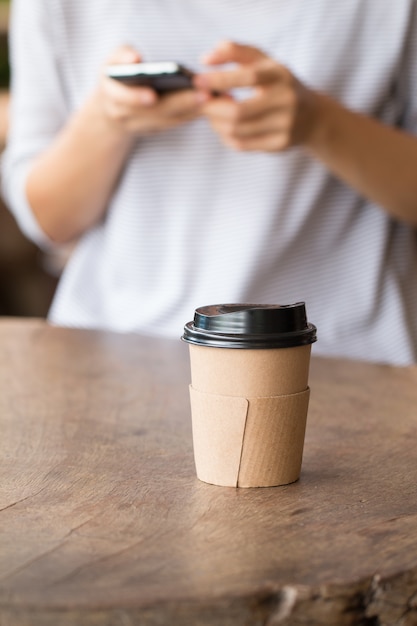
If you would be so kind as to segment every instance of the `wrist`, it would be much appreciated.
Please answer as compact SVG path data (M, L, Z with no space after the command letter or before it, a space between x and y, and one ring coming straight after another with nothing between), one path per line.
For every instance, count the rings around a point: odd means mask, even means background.
M331 124L331 102L329 98L323 94L313 90L307 89L307 93L305 97L305 108L304 115L306 122L302 142L305 148L313 152L318 151L325 141Z
M304 143L304 147L319 159L327 161L333 150L340 150L352 137L351 132L354 132L355 126L352 127L352 118L356 115L342 106L339 102L327 95L319 92L312 92L312 102L311 123L309 131L306 135Z

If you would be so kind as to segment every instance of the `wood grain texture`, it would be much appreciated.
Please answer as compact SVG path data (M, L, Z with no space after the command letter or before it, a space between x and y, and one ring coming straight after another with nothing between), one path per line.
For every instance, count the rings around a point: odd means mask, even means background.
M196 480L193 460L188 386L190 379L187 347L181 343L127 335L49 327L42 320L1 320L0 325L0 626L103 626L169 625L310 626L410 626L417 623L417 368L401 368L313 358L310 379L311 395L301 481L285 487L245 490L211 486Z

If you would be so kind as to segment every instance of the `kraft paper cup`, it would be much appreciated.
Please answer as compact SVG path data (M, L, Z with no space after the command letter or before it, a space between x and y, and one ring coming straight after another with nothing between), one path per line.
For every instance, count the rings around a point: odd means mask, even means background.
M193 322L186 324L182 339L189 343L191 364L191 381L190 390L194 454L197 476L202 481L217 485L239 487L263 487L287 484L298 480L301 469L309 396L308 378L311 345L316 339L316 327L307 322L305 304L301 302L291 305L258 305L242 304L205 306L196 310Z

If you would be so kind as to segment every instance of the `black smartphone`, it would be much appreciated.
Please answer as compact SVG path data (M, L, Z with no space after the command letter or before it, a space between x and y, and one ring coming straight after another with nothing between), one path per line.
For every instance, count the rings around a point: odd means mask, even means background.
M177 63L173 62L146 62L142 63L122 64L113 64L107 66L106 71L107 76L128 85L133 85L146 86L150 87L159 93L164 93L175 90L188 89L193 87L192 83L193 73L192 71Z

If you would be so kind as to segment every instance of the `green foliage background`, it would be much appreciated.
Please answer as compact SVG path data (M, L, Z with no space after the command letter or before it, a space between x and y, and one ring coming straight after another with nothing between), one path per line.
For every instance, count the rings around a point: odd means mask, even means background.
M8 47L7 26L8 18L9 0L0 0L0 88L7 88L9 83L10 75L8 59Z

